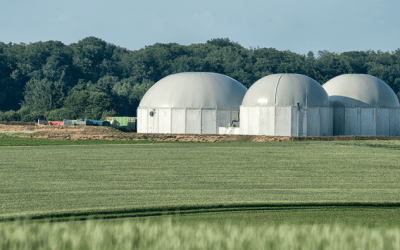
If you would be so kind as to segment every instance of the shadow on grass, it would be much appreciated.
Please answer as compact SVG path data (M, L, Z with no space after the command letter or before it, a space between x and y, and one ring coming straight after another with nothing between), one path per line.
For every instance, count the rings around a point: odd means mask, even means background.
M181 215L197 213L224 212L262 210L298 210L315 209L352 208L400 208L400 203L388 202L335 202L331 203L327 202L305 203L298 202L296 203L279 203L269 204L265 203L243 204L233 204L225 205L221 204L201 205L171 206L140 208L124 209L106 210L98 210L57 213L46 213L34 215L14 216L8 216L0 217L0 222L3 222L27 219L34 221L59 222L66 221L83 221L91 219L105 219L116 218L139 217L145 217L167 215Z

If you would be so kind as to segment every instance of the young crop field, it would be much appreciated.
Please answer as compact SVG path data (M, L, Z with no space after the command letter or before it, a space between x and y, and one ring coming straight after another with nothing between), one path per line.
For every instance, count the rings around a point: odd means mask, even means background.
M170 218L159 222L152 222L151 220L134 222L127 220L117 224L90 221L86 223L30 223L22 222L0 224L0 249L47 249L62 250L67 249L82 250L91 249L95 250L110 249L193 249L282 249L334 249L369 250L382 249L389 250L400 249L400 228L382 228L350 227L338 224L332 225L291 225L285 224L277 225L271 224L242 226L227 224L221 226L210 223L185 224L173 223Z
M400 249L400 186L399 141L272 142L266 143L237 142L231 143L171 143L127 142L75 141L20 138L16 135L0 135L3 140L0 149L0 249ZM119 217L136 217L135 219L104 220L81 222L75 220L97 218L115 218ZM35 220L9 221L26 216ZM137 216L177 214L172 216L137 217ZM69 222L48 223L62 220Z
M112 217L146 214L156 214L162 212L188 209L210 211L264 207L335 205L374 205L398 205L400 192L399 141L337 141L331 142L211 143L170 143L119 145L71 145L22 147L18 146L0 146L0 191L0 217L4 219L27 216L37 218L97 215Z
M281 224L296 225L325 224L338 224L349 227L354 227L358 226L370 228L392 228L400 226L400 209L395 207L387 208L365 207L324 207L288 208L242 211L227 211L203 213L192 213L162 216L142 217L130 218L133 222L150 220L155 223L162 223L166 218L170 218L173 224L184 225L188 225L200 223L205 223L223 226L227 224L241 226L283 225ZM103 223L108 224L122 224L126 218L124 219L102 219Z

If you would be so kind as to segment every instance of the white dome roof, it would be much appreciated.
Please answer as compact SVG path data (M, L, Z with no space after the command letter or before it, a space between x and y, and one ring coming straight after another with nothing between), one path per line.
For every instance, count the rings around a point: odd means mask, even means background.
M320 84L311 78L307 76L299 74L274 74L263 77L253 84L247 92L241 105L245 107L270 106L296 106L298 101L300 106L329 106L329 97Z
M148 107L153 108L201 108L224 109L238 109L247 90L246 87L237 81L225 75L214 73L192 72L181 73L170 75L162 79L153 85L146 93L139 104L139 108L144 108Z
M323 85L324 88L330 97L331 104L334 106L357 107L375 108L380 107L399 107L399 102L393 90L384 82L378 78L370 75L360 74L345 74L333 78Z

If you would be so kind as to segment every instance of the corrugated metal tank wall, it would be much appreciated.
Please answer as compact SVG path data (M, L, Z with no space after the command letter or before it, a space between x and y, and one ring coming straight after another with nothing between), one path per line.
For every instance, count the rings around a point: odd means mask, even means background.
M385 83L381 80L371 75L359 74L345 74L333 78L322 86L327 92L330 97L331 102L334 108L333 121L333 135L345 135L384 136L400 136L399 117L399 113L400 107L398 99L392 89Z
M232 119L237 119L239 111L237 110L226 110L204 109L173 109L157 108L153 109L149 108L142 108L137 111L138 117L138 133L164 133L187 134L218 134L218 128L228 126ZM154 112L152 117L149 112Z
M334 107L333 135L347 135L382 136L400 136L399 117L400 108L366 108L356 107L352 108L340 107Z
M241 106L240 111L240 134L251 135L287 136L332 136L333 132L333 109L330 107L314 107L298 109L298 106L282 107L245 107Z
M323 88L314 80L306 76L297 74L273 74L265 77L259 80L249 89L244 98L240 110L240 134L257 135L284 136L332 136L333 111L329 104L329 97Z

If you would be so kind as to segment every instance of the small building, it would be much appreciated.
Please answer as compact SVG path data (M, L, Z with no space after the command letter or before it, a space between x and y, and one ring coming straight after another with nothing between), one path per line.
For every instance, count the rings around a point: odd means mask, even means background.
M307 76L298 74L274 74L263 77L252 85L247 92L240 107L240 134L251 135L292 136L332 136L332 116L333 111L330 105L328 95L319 83Z
M137 112L138 119L137 128L137 133L154 133L217 134L219 127L228 126L232 120L238 119L239 108L247 89L244 85L229 77L221 74L201 72L190 72L174 74L166 77L157 82L146 92L139 105Z
M382 136L400 136L399 125L399 101L393 90L383 81L373 76L364 74L345 74L333 78L323 85L323 87L330 97L330 102L334 109L333 116L333 135L360 135L373 136L377 135Z

